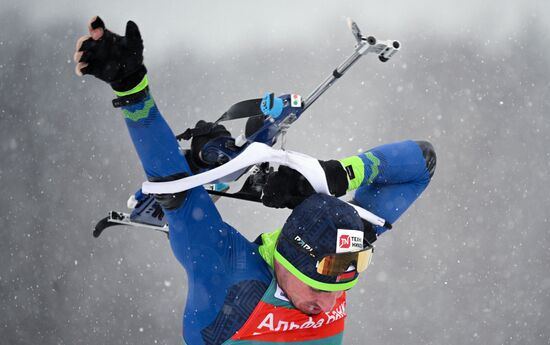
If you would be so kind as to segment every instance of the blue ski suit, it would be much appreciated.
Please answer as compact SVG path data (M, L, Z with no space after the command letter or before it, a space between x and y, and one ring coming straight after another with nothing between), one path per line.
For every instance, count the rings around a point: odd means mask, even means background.
M187 192L184 202L177 208L165 211L170 230L170 244L175 256L185 269L188 280L188 292L183 321L183 337L186 344L222 344L232 337L245 323L273 279L272 270L258 253L258 243L249 241L223 219L203 187L197 187ZM351 159L353 168L359 176L355 183L354 201L364 208L394 223L425 189L430 181L435 163L435 155L431 156L431 165L427 163L427 151L433 152L429 143L409 140L376 147ZM145 100L122 109L129 132L148 179L158 181L166 177L191 171L174 135L159 111L152 97L148 96ZM386 229L377 226L378 236Z

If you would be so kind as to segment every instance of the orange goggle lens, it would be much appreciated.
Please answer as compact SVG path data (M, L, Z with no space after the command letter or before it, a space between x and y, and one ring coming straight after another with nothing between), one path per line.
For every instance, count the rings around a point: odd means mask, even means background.
M374 249L372 246L360 251L356 252L332 254L324 257L318 262L317 269L317 273L329 276L337 276L349 271L356 270L357 272L361 272L365 270L371 262Z

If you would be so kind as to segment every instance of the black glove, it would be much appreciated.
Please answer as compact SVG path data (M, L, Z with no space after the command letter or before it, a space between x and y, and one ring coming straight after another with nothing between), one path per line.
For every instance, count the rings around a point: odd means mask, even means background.
M143 44L140 32L136 24L132 21L127 21L125 36L118 35L106 29L103 21L99 17L95 17L90 24L90 37L84 36L78 43L75 58L79 64L77 66L77 74L90 74L110 84L112 88L116 91L122 92L131 90L141 82L146 74L146 69L143 63Z
M296 170L285 166L280 166L278 170L270 174L263 189L262 202L265 206L277 208L282 208L286 207L293 209L304 200L316 192L306 178ZM325 173L330 193L337 197L341 196L345 194L348 186L347 174L341 164L338 161L333 160L329 161L319 161L319 162Z
M267 181L263 189L262 202L265 206L276 208L283 208L287 207L293 209L308 197L316 192L305 177L297 171L291 168L281 165L277 171L269 174Z
M186 152L186 158L191 169L194 174L200 171L201 168L214 168L220 164L212 164L203 160L201 156L201 152L204 146L211 140L220 137L231 137L231 133L222 125L211 122L207 122L203 120L199 120L196 124L194 128L187 129L184 133L178 135L177 139L180 140L182 139L187 140L191 139L191 149Z

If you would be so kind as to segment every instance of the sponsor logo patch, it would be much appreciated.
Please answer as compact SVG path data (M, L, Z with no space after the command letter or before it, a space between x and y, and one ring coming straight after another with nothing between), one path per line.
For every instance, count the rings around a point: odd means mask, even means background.
M336 252L337 253L355 252L363 249L363 240L364 234L362 231L354 230L338 229L337 235Z

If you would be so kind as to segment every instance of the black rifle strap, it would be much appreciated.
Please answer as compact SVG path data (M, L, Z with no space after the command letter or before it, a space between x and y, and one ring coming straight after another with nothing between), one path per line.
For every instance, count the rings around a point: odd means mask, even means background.
M264 115L261 111L260 106L262 99L252 99L248 100L242 101L231 106L219 119L214 122L214 124L218 124L219 122L233 120L235 119L248 118L259 115ZM182 133L176 136L177 140L189 140L195 136L205 135L209 134L212 127L198 127L194 128L188 128Z
M260 97L259 99L255 99L245 100L237 103L231 106L216 122L216 123L224 121L250 117L263 114L260 107L262 100Z

